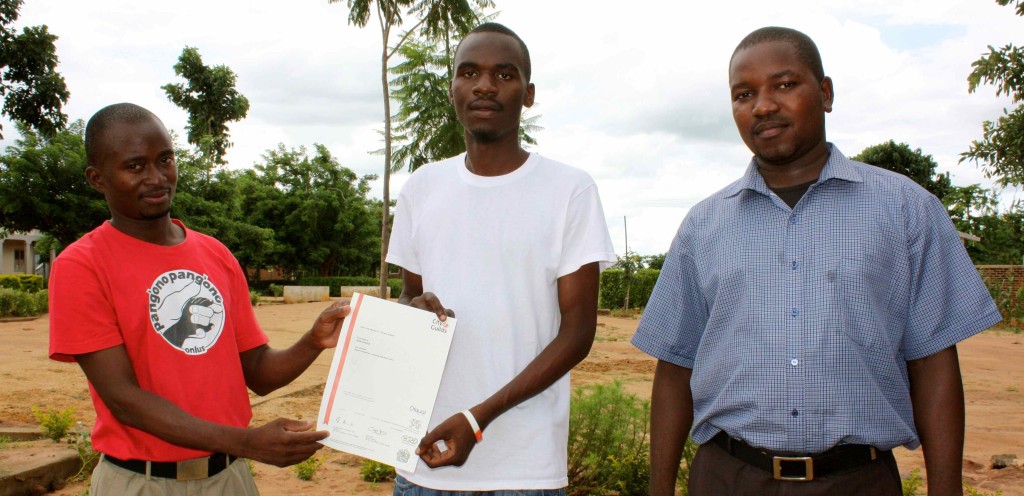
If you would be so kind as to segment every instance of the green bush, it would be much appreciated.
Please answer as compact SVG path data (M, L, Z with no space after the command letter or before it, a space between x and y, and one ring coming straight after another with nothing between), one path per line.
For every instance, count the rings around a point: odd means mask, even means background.
M394 479L396 475L396 471L392 466L368 459L362 461L360 468L360 475L362 480L366 482L375 483L385 482Z
M388 279L387 283L389 287L390 297L393 298L397 298L400 296L403 286L403 281L400 279Z
M620 269L609 269L602 272L600 280L600 307L610 309L621 308L625 305L626 283L625 272ZM646 306L658 277L661 271L654 269L641 269L633 275L630 287L630 308L642 308Z
M251 290L249 291L250 297L250 302L252 306L256 306L259 304L261 296L259 292L255 290Z
M35 292L28 292L6 288L0 288L0 317L23 317L40 315L48 312L48 307L47 290L42 290Z
M268 292L269 292L268 296L279 297L283 297L283 290L284 286L279 284L270 284L268 287Z
M1009 276L999 280L986 280L985 282L998 309L1003 318L1004 324L1020 329L1024 328L1024 286L1014 291L1015 284L1015 280L1013 276Z
M568 456L569 493L601 495L619 494L623 496L647 494L649 479L648 442L649 403L623 391L620 383L616 382L610 385L596 385L576 388L571 399Z
M323 461L320 457L314 455L306 460L295 465L294 468L296 475L300 480L311 481L317 472Z
M57 442L66 436L75 422L74 417L74 409L70 408L60 411L43 410L32 406L32 410L39 423L45 437Z
M0 276L0 288L6 288L29 293L37 292L43 290L44 281L42 275L18 274L4 274Z

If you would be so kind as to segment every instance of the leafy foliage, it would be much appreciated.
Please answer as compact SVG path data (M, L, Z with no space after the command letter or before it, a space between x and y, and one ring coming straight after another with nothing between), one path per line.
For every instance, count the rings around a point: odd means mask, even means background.
M0 156L0 197L5 198L0 204L0 228L16 231L26 232L37 229L50 234L64 247L108 218L108 211L102 195L93 189L85 179L86 161L84 143L84 123L79 120L49 139L21 124L17 125L22 136Z
M67 116L61 111L70 95L63 78L57 71L58 59L55 46L56 36L50 33L46 25L26 27L19 35L12 25L19 17L18 11L24 0L0 0L0 95L4 100L0 113L26 125L43 136L51 137L67 125Z
M372 460L367 459L362 461L360 468L360 476L363 481L373 483L378 483L392 480L397 476L394 467Z
M0 274L0 287L12 289L27 292L37 292L43 289L43 279L41 275L29 274Z
M34 292L28 292L0 287L0 318L5 317L29 317L44 314L48 311L48 292L45 290Z
M1024 248L1019 240L1024 239L1024 209L1019 203L1003 213L999 209L998 191L975 185L963 187L953 187L943 200L955 227L960 231L972 234L981 238L981 242L967 242L966 247L968 253L975 264L1019 264L1024 256Z
M184 83L162 85L170 101L188 112L187 136L188 142L199 147L203 155L219 165L225 163L223 159L230 144L227 123L243 119L247 114L249 107L248 99L235 90L236 76L232 70L225 65L209 66L204 65L197 48L186 46L174 67L175 74L185 79Z
M323 459L315 455L306 460L295 465L294 468L296 475L300 480L309 481L313 480L319 468L323 464Z
M57 442L64 438L68 433L75 422L74 417L74 408L69 408L59 411L46 409L46 411L37 407L32 407L32 410L38 421L45 437Z
M600 277L599 304L600 308L621 308L625 307L626 283L626 274L624 270L613 268L602 272ZM649 269L640 269L633 274L630 289L629 308L642 308L646 306L661 270Z
M920 149L911 149L909 145L905 143L896 144L892 139L887 142L866 148L859 154L853 157L853 159L905 175L929 191L941 200L952 189L949 173L936 174L936 169L938 165L933 159L931 155L924 155Z
M1010 43L998 49L990 45L988 53L972 63L972 71L968 78L968 89L972 94L982 83L996 86L996 96L1008 95L1016 106L1011 110L1004 109L1003 114L997 120L983 122L983 139L973 141L968 151L961 154L961 161L970 160L982 166L987 176L996 178L998 185L1024 185L1024 49ZM1016 0L1016 15L1024 17L1024 3ZM1008 5L1015 0L996 0L1002 6Z

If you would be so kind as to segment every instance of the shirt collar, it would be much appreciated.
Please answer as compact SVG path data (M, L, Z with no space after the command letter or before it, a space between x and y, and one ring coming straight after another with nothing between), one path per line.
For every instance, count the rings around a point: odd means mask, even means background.
M829 151L829 157L815 185L823 183L831 179L835 179L853 182L863 182L863 176L851 160L846 157L831 143L827 141L826 145ZM725 192L725 197L732 197L744 190L751 190L769 196L770 190L758 170L756 157L750 159L745 175L729 186Z

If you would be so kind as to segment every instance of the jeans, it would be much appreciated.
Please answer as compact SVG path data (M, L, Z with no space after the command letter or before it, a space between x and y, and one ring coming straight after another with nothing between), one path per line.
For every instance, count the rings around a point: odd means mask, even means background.
M412 483L401 476L397 476L395 482L393 496L566 496L565 488L557 489L521 490L474 491L445 491L432 489L419 486Z

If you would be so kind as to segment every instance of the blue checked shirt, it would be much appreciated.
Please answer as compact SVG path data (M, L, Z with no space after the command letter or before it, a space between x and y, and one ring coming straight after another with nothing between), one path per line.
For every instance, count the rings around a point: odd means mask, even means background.
M829 144L831 154L818 180L792 210L767 187L753 159L744 177L693 207L679 228L632 344L654 357L693 370L691 384L694 408L693 440L704 444L720 431L759 447L780 451L818 453L838 444L868 444L885 450L901 444L914 449L919 443L913 419L906 362L931 355L999 322L999 313L961 243L944 207L935 197L902 175L850 160Z

